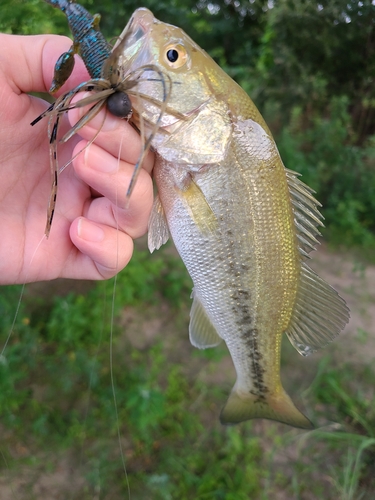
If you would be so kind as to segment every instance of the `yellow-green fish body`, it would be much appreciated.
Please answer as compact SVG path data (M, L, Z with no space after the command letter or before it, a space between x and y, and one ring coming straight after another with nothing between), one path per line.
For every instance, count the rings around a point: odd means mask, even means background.
M282 387L280 379L280 350L284 331L299 352L306 355L332 340L348 321L348 310L343 299L305 264L307 254L315 245L321 217L311 190L297 179L297 174L285 169L270 131L250 98L223 70L179 28L160 22L147 9L138 9L132 16L108 62L106 71L115 78L113 68L120 68L117 77L135 74L142 68L136 89L145 97L132 98L133 106L138 115L137 127L143 127L157 153L154 175L158 190L149 226L149 245L151 252L166 242L170 233L194 283L190 328L191 343L200 348L215 346L223 339L227 344L237 372L237 380L221 416L222 423L235 423L258 416L309 429L311 423L294 405Z

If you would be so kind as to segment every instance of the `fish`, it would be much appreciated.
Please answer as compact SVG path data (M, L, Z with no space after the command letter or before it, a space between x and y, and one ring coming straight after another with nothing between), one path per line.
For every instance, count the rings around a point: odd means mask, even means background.
M254 418L266 418L303 429L311 429L314 425L295 405L282 386L280 375L281 342L284 334L300 354L306 356L330 343L349 322L349 309L339 294L307 265L310 251L315 249L323 222L314 191L299 179L299 174L285 167L269 128L250 97L182 29L157 20L149 9L140 8L135 11L104 64L102 74L113 84L142 68L137 86L137 95L131 96L134 125L142 128L157 156L153 172L157 190L148 228L148 244L151 252L161 247L171 237L193 281L189 334L192 345L200 349L215 347L224 340L234 364L237 379L220 416L222 424L234 424Z
M280 374L281 341L284 332L300 354L308 355L332 341L349 321L349 311L344 300L306 264L309 253L316 246L322 219L313 191L298 179L298 174L284 167L271 132L249 96L181 29L157 20L149 10L142 8L135 11L104 66L104 75L115 82L125 74L149 66L149 73L138 86L138 92L149 97L149 101L132 97L132 105L157 154L153 175L158 189L149 223L148 243L150 251L160 248L171 237L194 283L189 330L191 344L201 349L213 347L225 340L236 370L237 380L221 413L222 424L233 424L254 418L266 418L304 429L312 429L312 423L296 407L281 385ZM156 103L165 101L165 82L171 85L167 103L168 108L161 113Z

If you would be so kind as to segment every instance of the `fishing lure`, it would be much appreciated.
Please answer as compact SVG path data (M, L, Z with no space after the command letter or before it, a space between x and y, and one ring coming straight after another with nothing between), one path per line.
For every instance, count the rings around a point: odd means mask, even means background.
M44 0L48 3L64 12L73 35L73 43L70 49L59 57L55 65L54 76L50 89L52 94L59 90L68 79L74 68L74 54L80 54L91 78L62 95L45 111L32 122L32 127L45 117L49 117L48 134L50 145L50 159L52 184L47 213L47 219L45 234L49 236L54 215L58 186L58 175L74 158L59 168L57 149L58 142L65 143L84 126L99 113L102 108L106 105L109 112L118 117L130 120L132 116L132 105L129 94L150 100L149 96L144 96L135 89L141 83L145 72L153 73L152 79L162 85L163 91L162 102L153 99L153 104L159 108L159 119L154 126L155 131L165 110L171 89L171 81L152 65L144 66L126 75L121 67L105 67L105 63L111 54L112 48L99 30L100 15L96 13L93 17L84 7L72 0ZM71 109L91 105L89 109L81 118L62 138L58 138L59 123L62 115ZM143 147L140 157L136 165L126 196L130 197L135 184L139 169L150 146L152 137L146 140L143 136L143 118L134 117L132 122L140 131L142 137ZM91 92L91 95L72 104L73 97L82 92ZM95 140L98 133L89 143L90 144Z

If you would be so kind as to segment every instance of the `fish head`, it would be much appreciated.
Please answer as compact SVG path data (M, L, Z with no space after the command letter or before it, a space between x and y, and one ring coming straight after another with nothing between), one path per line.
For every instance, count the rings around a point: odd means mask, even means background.
M224 156L231 132L231 120L227 102L220 94L220 80L229 78L203 50L187 35L180 28L158 21L148 9L140 8L135 11L120 37L104 67L103 73L113 86L117 86L129 94L134 112L133 121L140 130L144 128L146 138L150 137L153 147L167 160L181 163L198 164L219 162Z

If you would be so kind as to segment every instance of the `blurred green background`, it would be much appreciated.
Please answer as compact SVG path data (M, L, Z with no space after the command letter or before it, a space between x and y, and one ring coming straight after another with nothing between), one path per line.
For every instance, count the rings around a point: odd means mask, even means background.
M375 409L374 405L375 303L375 8L373 1L227 0L217 2L178 0L169 2L150 0L139 4L126 0L81 1L90 12L102 14L101 29L109 40L120 33L136 7L148 6L159 19L180 26L203 48L250 94L271 127L286 166L303 174L302 180L313 187L323 205L326 228L323 236L330 246L314 255L315 269L343 294L352 309L352 319L345 334L321 354L303 360L286 342L283 349L282 378L290 394L317 425L317 430L308 433L267 421L255 421L224 429L218 422L219 411L235 379L230 358L224 347L201 353L190 346L187 335L191 282L171 245L151 256L145 250L144 240L138 243L133 260L118 277L114 295L114 282L93 284L64 281L27 286L13 327L20 287L3 287L0 299L0 330L2 345L13 328L13 333L0 361L0 490L2 499L127 499L129 487L132 499L334 499L373 499L375 488ZM55 33L69 35L65 15L40 0L1 0L0 32L23 34Z

